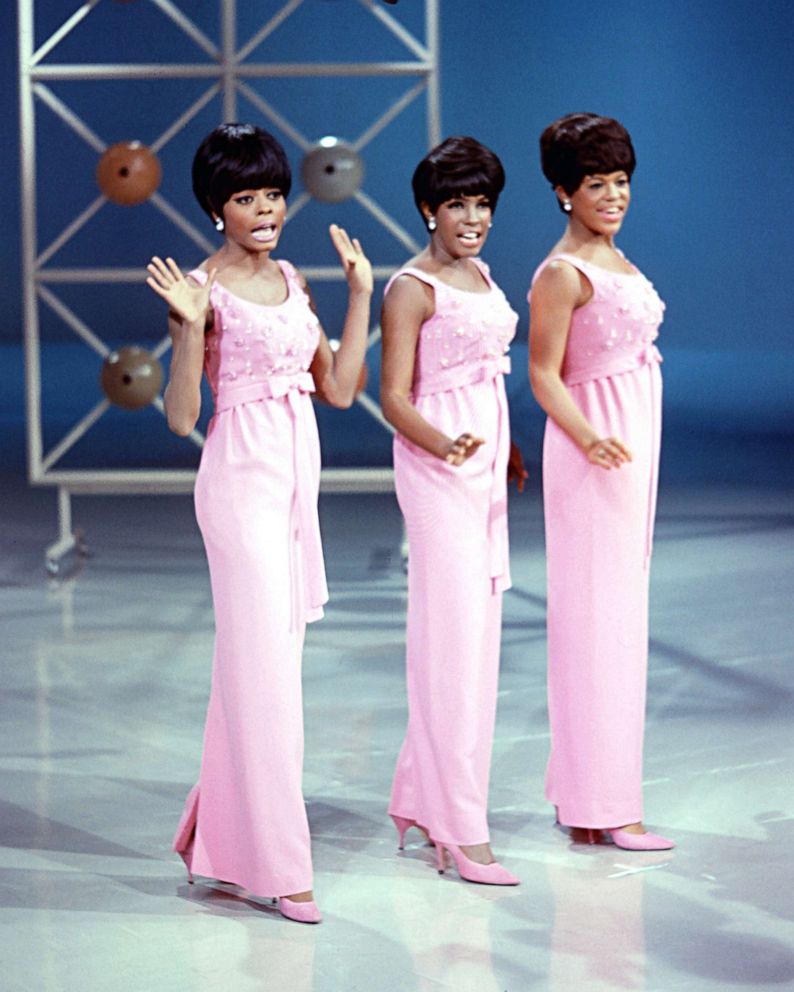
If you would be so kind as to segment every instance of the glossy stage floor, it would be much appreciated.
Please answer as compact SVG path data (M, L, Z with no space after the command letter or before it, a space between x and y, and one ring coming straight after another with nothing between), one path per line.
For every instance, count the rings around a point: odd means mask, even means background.
M646 755L646 821L680 844L675 852L632 854L608 845L572 844L541 797L548 740L544 692L544 572L540 505L532 493L512 501L513 590L506 595L502 678L492 778L491 817L494 851L524 882L506 891L463 883L453 871L439 878L417 832L401 854L385 808L395 756L404 729L403 646L404 577L400 560L400 522L392 496L324 497L322 509L332 601L323 622L310 628L305 657L307 748L305 788L314 840L317 896L326 918L319 928L291 924L244 892L212 882L190 886L169 845L183 799L197 772L213 633L208 579L188 497L80 498L74 516L85 527L92 553L79 572L49 583L42 570L41 549L54 535L54 492L29 492L18 484L6 492L1 594L3 663L0 774L0 917L4 992L241 992L284 989L293 992L468 992L794 989L794 783L792 625L793 493L779 490L676 490L662 492L653 575L651 664Z

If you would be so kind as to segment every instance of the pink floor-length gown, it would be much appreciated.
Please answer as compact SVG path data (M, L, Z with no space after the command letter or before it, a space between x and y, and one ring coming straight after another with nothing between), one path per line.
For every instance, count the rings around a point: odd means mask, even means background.
M196 513L208 556L216 627L212 680L199 782L189 795L173 844L194 873L237 883L260 896L282 896L313 888L309 830L302 793L303 743L301 657L306 622L320 618L327 595L317 512L320 460L318 436L310 394L315 389L308 369L320 337L319 323L290 263L280 262L288 293L282 305L264 306L242 299L216 283L210 293L216 323L206 339L205 368L215 398L215 413L208 432L195 487ZM203 283L208 274L196 269L190 276Z
M428 422L454 439L466 430L487 441L465 464L455 468L397 435L393 446L397 498L405 519L409 545L407 643L408 728L396 767L389 812L424 825L434 839L446 843L470 845L488 841L487 802L499 663L502 593L510 584L507 537L507 466L510 438L503 374L510 370L506 351L515 333L517 317L483 263L477 262L488 288L482 293L461 291L420 270L406 267L393 278L409 274L434 290L435 314L421 326L411 400Z
M661 427L661 357L654 343L665 307L650 282L640 273L613 273L567 253L548 257L535 274L533 281L550 261L561 259L578 269L593 287L592 299L573 313L561 375L574 401L600 436L616 436L629 447L634 460L608 472L592 463L550 417L547 421L543 453L543 477L548 589L548 693L551 745L546 781L546 798L557 807L561 824L602 829L642 821L642 766L648 648L649 570L655 512Z

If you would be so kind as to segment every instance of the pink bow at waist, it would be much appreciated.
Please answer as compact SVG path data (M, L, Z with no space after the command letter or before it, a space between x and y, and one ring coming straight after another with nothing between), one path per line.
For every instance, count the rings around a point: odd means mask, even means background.
M511 367L509 355L502 355L497 357L484 359L476 364L472 363L449 368L415 384L411 394L415 397L433 394L461 387L489 381L501 374L509 374Z
M219 385L215 400L215 412L218 413L243 404L268 399L278 399L288 395L291 391L296 390L302 393L310 393L316 391L312 375L307 371L291 374L274 374L256 382L222 381Z
M636 370L651 364L657 364L663 361L662 356L657 347L649 341L641 350L633 353L610 358L601 364L578 370L574 370L563 375L563 380L566 385L572 386Z
M314 459L309 440L311 432L306 417L313 418L312 406L300 396L315 391L314 379L308 371L289 375L271 375L260 381L243 383L223 381L216 396L216 415L242 405L259 401L286 398L292 429L292 451L294 486L292 511L292 555L290 581L291 587L291 629L296 629L302 620L310 621L322 615L322 606L328 598L314 484Z

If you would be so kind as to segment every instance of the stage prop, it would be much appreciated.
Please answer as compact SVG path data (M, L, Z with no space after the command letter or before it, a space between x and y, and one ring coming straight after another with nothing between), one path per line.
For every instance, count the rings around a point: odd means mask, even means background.
M386 238L396 239L408 255L421 249L406 228L364 190L364 149L421 96L425 103L424 123L428 148L440 140L438 61L438 0L424 0L424 38L411 31L381 0L350 0L349 6L375 26L363 61L263 62L255 58L277 29L309 0L287 0L248 38L238 38L239 0L218 0L219 37L214 39L196 23L185 0L118 0L119 12L133 34L139 17L155 8L201 57L190 61L149 64L107 62L95 47L85 45L85 59L78 63L57 61L58 47L97 10L106 9L105 0L85 0L48 37L36 37L36 10L45 0L18 0L23 284L25 323L28 477L31 484L57 486L60 536L44 553L50 574L57 574L62 556L79 548L71 524L71 494L186 492L192 489L196 471L176 468L74 469L59 463L114 403L136 412L132 403L164 413L157 370L171 343L166 334L152 346L143 364L127 367L128 356L113 359L114 347L103 337L113 328L92 329L58 288L124 284L144 286L146 261L158 245L142 244L140 268L114 267L112 256L100 267L59 267L54 258L110 201L134 210L155 209L205 255L215 250L214 233L198 227L161 192L162 150L179 136L204 108L217 104L217 122L238 120L238 97L257 110L260 123L289 138L302 152L304 189L290 200L288 220L315 200L338 204L355 203L377 221ZM309 138L254 85L263 79L320 78L331 88L335 79L406 78L409 87L356 137ZM67 102L69 81L101 82L118 79L128 85L130 106L135 98L132 83L156 79L164 91L174 80L206 80L206 89L157 136L138 134L126 128L124 96L114 105L120 133L109 143ZM46 405L42 402L41 320L43 307L104 362L94 404L59 440L45 449ZM37 177L49 163L36 161L39 107L44 106L94 151L99 192L59 233L48 230L46 215L37 222ZM392 470L362 467L323 470L322 486L325 491L374 491L393 488ZM294 258L310 282L343 280L341 267L311 264L310 259ZM367 392L365 374L356 402L389 431L376 400ZM408 52L402 61L377 59L379 39L385 36ZM91 175L60 176L58 182L70 188L70 202L81 202L75 191L93 184ZM387 279L395 265L378 264L378 244L366 244L376 278ZM202 446L204 436L196 429L184 443ZM381 330L374 326L368 344L377 348ZM400 164L406 177L414 161ZM297 115L302 104L296 98L293 109ZM112 377L122 369L120 384Z

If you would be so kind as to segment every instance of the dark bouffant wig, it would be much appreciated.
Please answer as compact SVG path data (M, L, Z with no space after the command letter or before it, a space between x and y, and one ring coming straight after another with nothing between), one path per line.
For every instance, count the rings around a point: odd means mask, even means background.
M445 202L460 196L486 196L490 202L491 210L495 211L499 196L505 184L504 170L498 157L489 149L471 137L456 136L448 138L429 153L417 166L412 181L415 202L421 214L421 207L424 203L434 212Z
M275 188L287 197L291 188L291 170L283 148L271 134L251 124L225 123L213 130L200 145L193 160L192 175L193 191L200 205L211 218L213 213L222 218L223 205L236 193L248 189Z
M585 176L623 171L631 178L636 164L636 159L629 132L616 120L589 113L574 113L556 120L543 131L540 142L542 172L554 188L561 186L570 197L579 187Z

